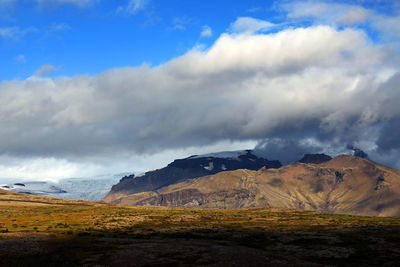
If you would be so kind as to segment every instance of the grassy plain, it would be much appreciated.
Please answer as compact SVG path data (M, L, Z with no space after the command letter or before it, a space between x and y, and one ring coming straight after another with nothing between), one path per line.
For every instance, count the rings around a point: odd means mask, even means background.
M123 207L107 205L103 203L57 199L4 192L0 192L0 265L5 266L140 266L144 265L197 266L256 266L264 265L287 266L361 265L368 266L379 265L390 266L400 262L400 218L387 218L324 214L308 211L267 208L225 210L169 208L161 207Z

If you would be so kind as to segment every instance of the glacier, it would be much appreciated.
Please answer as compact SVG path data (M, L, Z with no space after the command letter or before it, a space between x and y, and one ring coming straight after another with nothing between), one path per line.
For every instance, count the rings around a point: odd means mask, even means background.
M60 198L75 199L98 201L103 199L110 190L113 185L118 183L121 178L127 174L125 173L120 173L122 174L97 176L89 178L68 178L62 179L57 182L45 181L17 181L10 183L0 185L0 189L2 189L14 192L21 193L49 196Z

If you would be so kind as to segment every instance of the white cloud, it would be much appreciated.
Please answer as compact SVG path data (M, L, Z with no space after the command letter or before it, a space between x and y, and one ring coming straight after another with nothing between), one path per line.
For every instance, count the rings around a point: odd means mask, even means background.
M55 65L49 64L43 64L34 74L34 76L39 77L48 75L55 71L60 70L60 68L53 66Z
M171 30L178 30L182 31L186 30L187 26L191 24L192 24L193 20L190 18L186 16L181 16L179 17L174 17L172 20L172 26L168 29Z
M165 149L179 148L191 145L203 145L222 140L248 140L267 136L278 127L288 124L301 125L302 121L319 120L321 129L328 131L339 131L355 116L359 116L360 123L368 118L362 116L367 108L375 111L378 116L365 123L369 124L379 119L379 106L383 93L377 95L376 91L385 79L380 78L384 70L391 68L388 62L390 51L383 47L371 46L362 31L349 29L341 31L321 26L286 30L273 34L223 34L208 51L193 50L184 55L156 68L143 67L114 69L95 76L79 76L68 78L39 78L20 81L4 82L0 84L0 109L2 128L0 132L0 152L11 151L16 154L72 155L77 156L120 151L131 151L137 153L151 153ZM36 77L55 67L46 66L37 72ZM372 98L376 104L372 108L369 102Z
M0 5L5 5L10 4L15 2L17 0L0 0Z
M67 31L71 30L71 28L69 24L65 23L53 23L51 27L51 30L54 31Z
M206 25L202 27L201 37L206 38L211 37L212 35L212 29L208 26Z
M342 25L351 25L365 22L369 17L371 15L369 11L367 9L360 7L353 7L343 13L339 20L339 24Z
M15 61L21 63L26 63L26 59L24 55L22 54L19 55L15 57Z
M22 29L20 27L16 26L12 27L0 27L0 37L7 39L18 39L28 34L33 33L38 33L39 31L38 29L34 27L30 27Z
M267 31L274 27L275 26L274 24L267 21L262 20L249 17L240 17L233 23L232 23L230 27L231 31L238 33L244 33L242 32L252 33L261 31Z
M236 69L246 71L267 70L280 73L281 71L302 69L310 64L320 64L326 67L332 66L340 67L336 64L347 62L348 65L352 59L354 68L363 68L362 64L370 64L380 59L382 51L377 50L369 57L364 59L360 56L361 52L354 51L355 47L360 46L364 43L366 37L363 32L350 29L339 32L330 27L323 26L306 28L289 29L273 34L253 34L251 35L246 32L242 34L224 34L219 38L211 49L205 52L196 50L191 51L185 56L171 62L170 64L174 66L179 64L179 69L191 74L216 73L223 71L232 71ZM361 48L364 52L368 47L365 43L365 47Z
M246 12L251 13L256 13L262 11L264 8L260 6L254 6L256 7L252 7L246 10Z
M46 6L54 6L68 4L66 5L71 5L82 8L87 7L97 2L99 0L35 0L39 5Z
M64 159L48 158L23 158L25 159L5 156L0 156L1 161L0 168L0 184L11 180L16 183L16 179L23 180L46 180L55 181L62 178L80 177L85 176L92 172L97 166L93 164L82 164L70 162Z
M35 76L23 81L4 81L0 83L0 155L8 155L16 158L33 157L65 159L78 162L106 161L112 165L124 158L128 160L142 158L138 155L159 155L184 150L189 147L196 148L232 141L241 142L260 140L269 137L297 136L302 140L313 138L314 143L344 144L357 142L377 145L376 149L400 148L400 142L387 137L385 127L396 124L392 122L400 119L398 85L400 81L399 64L395 61L398 51L389 46L374 45L362 30L349 28L339 30L330 26L313 26L305 28L291 28L272 33L260 33L270 25L254 26L251 21L240 31L222 34L207 51L196 48L183 55L157 67L144 66L112 69L94 76L82 75L71 77L43 77L44 72L54 70L52 65L42 67ZM389 130L400 132L400 123Z
M148 5L150 0L129 0L129 2L124 6L119 6L117 9L117 13L120 14L136 15L139 12L145 9Z
M50 181L57 181L63 178L94 177L100 175L107 175L112 176L119 173L139 173L163 167L167 165L172 159L189 157L189 155L204 154L217 151L230 150L240 150L252 148L256 145L256 141L233 142L225 141L211 145L199 147L192 146L181 149L168 149L154 155L143 155L115 154L112 160L108 159L104 159L88 160L84 161L80 160L69 160L60 158L48 157L28 157L24 158L0 155L0 184L12 183L31 180Z
M15 36L19 29L20 28L14 27L2 27L4 28L0 28L0 36L3 38L11 38Z
M312 17L317 18L319 23L337 24L343 26L356 24L365 22L371 14L370 15L370 11L360 6L347 4L341 4L328 2L314 1L295 1L283 5L284 9L288 10L288 17L293 18Z
M334 26L348 26L357 25L370 26L379 33L382 38L391 40L395 39L400 40L400 27L398 21L400 21L399 10L397 6L397 12L395 11L393 15L383 14L379 13L379 9L372 10L355 4L336 3L325 1L293 1L295 2L286 3L281 5L286 12L289 19L305 19L309 18L313 20L315 24L328 24ZM387 2L387 9L391 8L396 10L396 2Z
M392 17L381 15L376 15L373 21L372 22L373 27L379 31L381 35L385 38L391 39L395 39L400 40L400 22L399 24L400 19L400 15L396 16L390 16Z

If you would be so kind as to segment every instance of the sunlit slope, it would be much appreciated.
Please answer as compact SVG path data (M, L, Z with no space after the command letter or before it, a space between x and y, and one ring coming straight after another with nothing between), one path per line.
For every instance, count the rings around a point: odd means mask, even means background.
M378 216L400 216L400 171L354 156L341 155L327 162L320 164L305 164L299 163L276 169L262 169L258 171L244 170L238 170L227 172L222 172L212 175L190 180L159 189L161 190L135 194L113 201L113 203L123 205L145 205L220 208L268 207L305 209L323 212Z

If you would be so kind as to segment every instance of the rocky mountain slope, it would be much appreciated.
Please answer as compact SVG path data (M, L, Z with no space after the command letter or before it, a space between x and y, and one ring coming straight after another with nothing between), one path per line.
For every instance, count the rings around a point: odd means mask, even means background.
M393 169L359 157L342 155L320 164L310 164L298 163L277 169L243 170L225 171L212 175L184 181L154 190L126 195L118 198L106 198L105 200L111 203L123 205L143 205L221 208L267 207L295 208L319 211L323 212L378 216L400 216L400 171Z
M166 186L190 179L218 173L222 171L228 171L240 169L258 170L263 167L270 168L277 168L281 167L281 163L275 159L271 161L254 155L251 150L243 150L239 151L231 151L192 156L184 159L178 159L174 161L167 166L161 169L150 171L138 176L132 175L123 177L118 184L114 185L109 193L104 199L107 202L112 202L132 194L156 190Z

